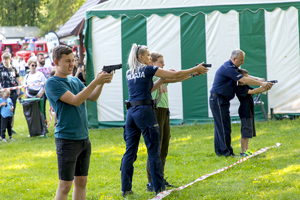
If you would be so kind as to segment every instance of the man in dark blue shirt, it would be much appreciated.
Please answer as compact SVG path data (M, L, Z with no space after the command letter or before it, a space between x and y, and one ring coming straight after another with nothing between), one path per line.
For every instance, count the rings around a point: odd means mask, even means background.
M245 77L239 73L238 73L237 69L243 64L245 57L245 53L241 50L234 50L231 55L230 59L223 64L217 71L214 79L213 86L211 90L210 103L210 107L213 115L215 128L214 133L214 140L215 152L217 155L230 156L234 156L233 150L231 146L231 128L230 113L229 109L230 105L230 100L234 98L235 94L235 90L237 85L237 81L241 82L248 85L259 85L264 87L269 90L273 84L268 82L263 82L265 79L261 79L249 76L250 77Z

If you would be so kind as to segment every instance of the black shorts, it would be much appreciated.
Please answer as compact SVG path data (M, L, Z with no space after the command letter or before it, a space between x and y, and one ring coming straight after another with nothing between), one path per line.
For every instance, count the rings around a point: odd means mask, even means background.
M57 156L58 164L58 169L59 179L61 180L68 181L72 181L74 178L74 176L87 176L89 167L91 151L91 144L89 138L88 138L84 140L71 140L65 139L55 138Z
M254 118L241 118L241 138L249 138L256 137L256 133L255 128Z

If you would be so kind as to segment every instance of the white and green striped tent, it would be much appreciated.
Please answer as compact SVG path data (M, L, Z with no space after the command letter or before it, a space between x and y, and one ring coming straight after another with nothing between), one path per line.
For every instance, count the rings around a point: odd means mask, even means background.
M246 52L245 62L241 67L248 70L251 75L279 81L267 95L262 95L265 108L268 113L272 107L275 113L300 114L300 77L299 54L299 16L300 1L264 0L146 0L111 0L89 9L86 13L86 26L85 41L87 56L87 69L88 83L102 69L103 65L123 63L123 69L117 71L111 84L106 84L96 104L88 103L88 110L90 126L104 125L109 126L116 126L123 125L126 117L126 111L124 107L124 100L128 99L128 91L125 76L127 68L127 59L132 43L147 45L150 51L157 51L164 55L165 69L172 68L177 70L189 68L202 61L213 65L206 76L197 77L182 83L176 83L168 85L171 121L174 124L212 121L212 116L208 104L209 92L212 86L214 75L219 66L228 59L232 50L239 48ZM236 98L231 103L231 115L233 119L237 119L239 102ZM257 118L263 118L259 106L256 111Z

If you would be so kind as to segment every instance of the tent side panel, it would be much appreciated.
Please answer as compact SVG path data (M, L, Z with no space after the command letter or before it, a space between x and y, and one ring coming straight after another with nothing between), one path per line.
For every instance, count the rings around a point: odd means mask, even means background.
M266 62L265 33L264 12L265 11L261 10L256 13L254 13L247 11L240 13L239 19L240 35L240 47L245 53L245 57L244 64L240 67L247 70L250 75L267 79ZM255 109L256 119L264 119L260 106L256 106ZM267 95L262 94L261 99L264 103L264 107L266 112L268 113Z
M196 65L196 63L206 62L206 52L205 29L205 14L199 14L195 16L190 16L189 14L185 14L181 16L181 51L182 69L187 69L192 67ZM207 122L208 116L207 89L207 76L200 75L202 76L192 78L189 80L182 82L183 96L183 105L184 123L192 123L196 121L199 123L203 122Z
M131 49L133 43L135 43L138 45L147 45L147 29L146 20L143 16L139 16L133 19L129 19L125 17L122 17L122 22L121 26L122 34L122 62L123 66L122 70L123 78L123 102L129 99L128 89L127 85L126 72L129 68L128 63L127 65L128 57L129 53ZM125 121L127 111L124 108L124 119Z
M94 78L94 70L93 53L94 55L92 44L92 32L93 28L92 23L92 18L88 20L87 20L85 24L86 24L85 42L86 56L86 80L87 78L86 83L89 84ZM89 128L97 128L99 127L98 123L97 110L97 106L96 102L87 101L87 110L88 118Z
M274 108L274 113L300 113L300 87L298 86L300 81L299 50L298 10L293 7L285 11L276 8L273 12L265 12L266 28L266 41L267 63L267 75L269 80L278 80L279 82L268 93L269 108Z
M181 70L181 58L180 25L180 17L172 15L166 15L165 17L161 17L156 15L152 15L151 17L147 18L147 41L150 52L155 51L160 53L163 55L165 62L165 69L170 69ZM181 82L177 83L173 83L168 85L168 92L170 113L170 118L174 124L174 121L181 123L183 118L182 90Z
M104 65L108 65L119 64L122 62L121 45L121 19L116 19L111 16L104 20L97 18L93 18L93 29L92 33L93 47L93 52L94 73L95 75L99 73ZM123 121L124 119L123 109L124 109L122 98L123 98L122 81L122 70L116 70L112 82L109 84L105 84L103 88L100 96L97 101L98 115L98 119L100 122L113 121Z
M231 11L226 14L223 14L217 11L206 16L206 47L207 63L211 63L212 67L209 71L207 77L207 84L208 88L207 92L209 95L213 84L215 74L218 69L224 62L229 60L231 53L234 49L239 49L240 45L239 32L239 14L235 11ZM230 116L238 116L238 112L239 102L236 97L230 101ZM210 108L208 111L209 117L213 117Z

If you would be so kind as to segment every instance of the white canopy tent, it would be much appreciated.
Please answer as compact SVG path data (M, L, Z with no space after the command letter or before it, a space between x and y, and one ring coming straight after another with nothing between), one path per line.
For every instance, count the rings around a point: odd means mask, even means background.
M102 69L103 65L123 63L123 69L117 71L112 82L104 86L102 93L96 104L88 103L89 122L92 126L105 125L119 126L124 124L126 113L124 105L124 100L128 99L128 92L125 74L127 68L127 58L132 43L147 45L150 51L157 51L164 55L166 69L172 68L176 70L189 68L200 62L211 63L213 66L207 75L194 78L182 83L175 83L168 86L171 117L171 122L178 124L182 123L207 122L213 120L208 104L209 92L212 86L215 72L222 63L228 60L232 50L239 48L246 52L245 62L241 67L248 70L251 75L279 81L267 95L261 95L267 113L272 107L275 113L300 114L300 89L297 85L300 81L299 50L299 15L300 1L264 0L246 0L242 1L232 0L191 0L187 1L171 0L154 0L150 1L140 0L111 0L86 10L86 28L85 41L87 56L87 71L88 83ZM231 113L232 119L237 119L239 102L236 98L231 101ZM259 107L255 109L257 118L263 118Z

